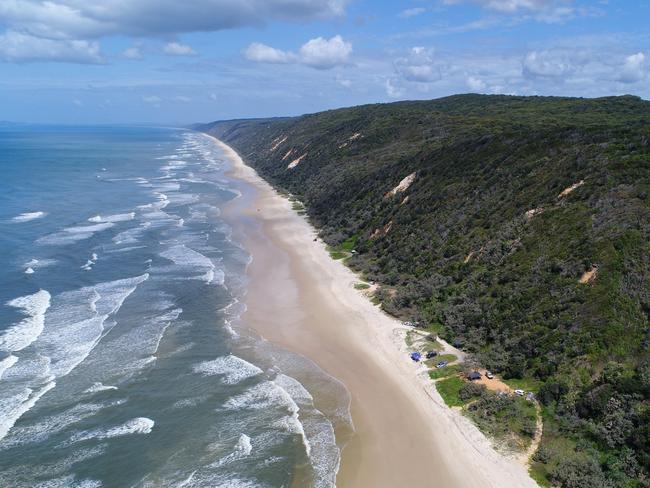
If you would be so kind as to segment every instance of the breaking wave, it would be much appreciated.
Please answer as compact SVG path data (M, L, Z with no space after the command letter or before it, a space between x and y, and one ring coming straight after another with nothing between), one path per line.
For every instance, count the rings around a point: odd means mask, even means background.
M200 363L194 366L193 371L207 376L214 375L218 375L222 376L222 382L226 384L235 384L247 379L263 373L261 369L254 365L234 355L227 356L218 358L214 360Z
M18 223L31 221L37 219L42 218L48 214L43 211L37 211L35 212L26 212L12 218L12 222L18 222Z
M8 352L14 352L19 351L25 348L35 341L43 331L46 311L50 306L50 293L45 290L42 290L32 295L23 296L10 301L6 304L12 307L20 309L26 316L23 320L3 331L0 337L0 350Z

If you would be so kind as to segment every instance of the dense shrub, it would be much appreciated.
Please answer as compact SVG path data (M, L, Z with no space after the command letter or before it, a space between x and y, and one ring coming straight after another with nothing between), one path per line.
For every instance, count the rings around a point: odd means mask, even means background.
M467 401L476 397L479 397L485 393L486 389L484 385L468 382L459 390L459 396L462 401Z

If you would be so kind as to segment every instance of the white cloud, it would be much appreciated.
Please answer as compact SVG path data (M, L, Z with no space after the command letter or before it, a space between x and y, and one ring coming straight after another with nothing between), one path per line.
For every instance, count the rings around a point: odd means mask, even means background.
M397 15L401 18L408 18L420 15L426 12L426 8L418 7L414 8L405 9Z
M82 101L78 99L74 99L72 103L78 107L83 107L83 105L84 105Z
M254 42L247 47L244 52L244 57L250 61L272 63L286 63L292 61L296 57L291 53L260 43Z
M625 83L634 83L640 81L646 77L645 64L645 55L641 52L637 53L626 57L619 77L619 80Z
M98 43L84 40L54 39L41 38L9 30L0 37L0 60L19 62L31 62L46 61L96 64L104 62Z
M544 22L551 23L562 22L568 20L576 14L577 10L571 6L574 0L444 0L445 4L473 3L485 9L505 14L529 14L535 19ZM589 9L577 9L583 13L587 12Z
M401 97L403 93L401 89L397 86L395 81L390 79L386 79L384 85L387 95L391 98L397 98Z
M0 5L0 23L20 31L41 37L86 39L119 34L144 36L149 35L170 35L188 32L213 31L245 26L258 26L274 20L300 21L338 16L344 13L347 0L193 0L190 4L183 0L104 0L100 1L77 0L1 0Z
M192 56L197 54L192 47L188 45L175 42L170 42L165 45L164 50L165 54L175 56Z
M344 14L348 0L192 0L191 5L184 0L0 0L0 25L8 30L1 36L0 59L11 61L39 61L43 60L88 63L102 62L98 44L91 41L107 36L122 35L163 37L190 32L208 32L247 26L261 26L273 21L302 22L306 20L337 17ZM168 47L168 54L179 55L193 54L192 50L172 42ZM134 52L128 49L123 55L130 59L137 59Z
M328 40L321 37L312 39L302 46L299 51L299 58L302 63L318 69L327 69L332 68L338 65L346 64L352 51L352 45L348 42L344 41L340 34Z
M344 88L349 88L352 86L352 82L350 79L344 78L339 75L335 76L335 81L341 86L346 87Z
M562 51L531 51L525 57L523 63L523 75L533 78L538 77L565 77L572 72L575 68L567 53Z
M320 37L310 40L300 47L298 52L280 50L264 44L258 43L253 43L246 48L243 53L246 59L257 62L276 63L297 63L309 66L318 69L328 69L348 63L350 55L352 52L352 45L344 40L339 34L329 39Z
M122 51L122 57L127 58L125 59L138 60L143 58L142 54L140 49L141 48L133 46L135 47L130 47Z
M434 53L433 49L427 49L423 47L414 47L409 51L408 56L397 58L394 63L395 69L399 75L407 81L413 82L428 83L442 79L440 65L433 57Z
M485 82L479 78L473 76L469 76L466 80L466 84L471 91L475 93L484 93L487 87Z
M572 0L566 0L558 2L558 0L471 0L472 2L484 8L497 11L510 13L522 10L536 11L549 9L560 3L570 3ZM464 0L445 0L444 3L449 4L453 4L464 3Z
M158 104L163 100L159 97L154 95L152 96L143 96L142 99L144 102L152 104Z
M175 101L186 103L190 102L191 100L191 98L186 96L177 96L172 99Z

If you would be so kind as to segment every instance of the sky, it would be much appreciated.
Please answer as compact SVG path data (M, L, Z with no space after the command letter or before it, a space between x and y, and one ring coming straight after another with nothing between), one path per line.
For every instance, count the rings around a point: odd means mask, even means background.
M650 99L650 1L644 0L223 0L0 0L0 121L79 124L146 123L175 125L234 118L294 115L353 105L411 99L428 99L461 93L582 96L589 97L630 94Z

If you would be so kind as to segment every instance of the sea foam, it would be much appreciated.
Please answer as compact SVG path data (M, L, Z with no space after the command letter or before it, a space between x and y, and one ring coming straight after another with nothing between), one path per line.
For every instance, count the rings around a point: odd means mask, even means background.
M38 238L36 243L50 245L65 245L74 243L78 241L88 239L98 232L106 230L114 226L115 224L111 222L105 222L92 225L75 226L66 228L61 231Z
M236 444L235 444L233 452L230 453L211 465L211 467L220 467L246 457L251 454L252 450L251 438L245 434L241 434Z
M95 393L104 391L117 390L118 390L118 387L110 385L104 385L103 383L99 382L95 382L92 386L83 391L85 392L83 393Z
M263 372L260 368L234 355L227 355L229 356L220 357L214 360L200 363L194 366L193 371L207 376L214 375L221 375L223 383L230 384L235 384L247 379L258 375Z
M112 223L128 221L135 219L135 215L134 211L129 213L117 214L104 216L96 215L88 219L89 222L98 223Z
M136 417L120 425L107 429L96 429L79 432L71 436L70 440L63 444L63 446L92 439L104 440L127 435L140 434L149 434L152 430L155 424L154 420L144 417Z
M17 356L10 355L0 360L0 379L2 379L2 377L5 371L12 367L18 360Z
M36 324L31 323L14 325L20 332L9 329L2 338L5 346L11 346L9 350L18 350L30 344L29 354L21 356L20 361L4 372L4 379L8 380L12 386L9 392L3 391L4 396L0 401L0 438L2 438L22 415L34 406L41 396L55 386L55 379L67 375L88 356L108 330L105 323L109 316L117 312L126 298L135 290L137 286L148 278L146 274L136 277L108 282L57 295L52 301L52 307L45 313L50 301L49 293L41 296L39 301L35 302L22 297L18 303L23 307L27 304L39 303ZM31 384L48 383L36 391Z
M41 218L47 215L47 213L42 211L38 211L34 212L26 212L12 218L12 221L17 223L26 222Z
M12 307L19 308L26 316L24 319L5 330L0 336L0 350L9 352L22 350L34 342L43 331L44 326L45 314L50 305L51 294L45 290L42 290L32 295L23 296L10 301L6 304Z
M0 399L0 439L4 438L9 431L14 425L17 420L26 412L31 409L42 396L50 390L55 387L56 383L52 381L35 391L30 388L26 388L21 392L10 397Z
M69 292L65 292L55 297L54 304L47 317L46 330L36 345L40 353L52 358L51 372L59 377L67 374L86 358L106 332L105 323L107 318L118 311L124 302L135 290L137 286L149 278L148 273L140 276L107 282Z
M160 256L171 261L178 266L192 268L204 274L196 278L202 280L209 284L215 280L215 266L208 257L182 244L173 246L166 250L160 253ZM217 277L217 284L223 284L223 274L221 271Z

